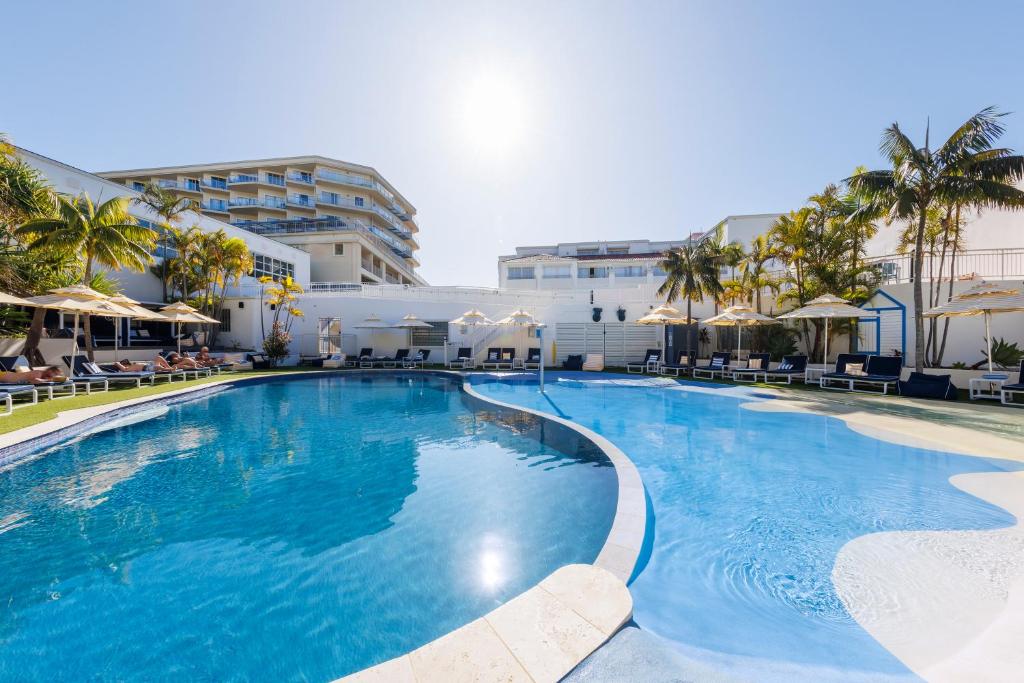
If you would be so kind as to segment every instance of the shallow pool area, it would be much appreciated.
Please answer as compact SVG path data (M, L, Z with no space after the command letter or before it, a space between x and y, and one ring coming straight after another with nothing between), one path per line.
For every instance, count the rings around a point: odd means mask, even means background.
M771 399L751 389L706 384L651 381L623 376L561 373L550 376L543 395L532 377L474 376L473 387L482 396L570 419L609 439L634 461L650 497L649 550L630 585L636 624L672 649L672 655L659 658L672 667L727 680L915 680L915 674L853 621L832 581L838 552L850 540L879 531L999 529L1015 523L1012 514L953 486L948 478L961 473L1015 471L1021 468L1014 462L951 454L886 442L857 433L835 418L803 413L749 410L743 405ZM617 680L604 676L640 659L637 640L625 634L594 655L573 680ZM898 609L898 605L878 604L877 610Z
M454 379L422 373L351 374L262 381L199 398L57 445L0 473L0 680L100 679L330 680L407 652L478 617L530 587L564 564L593 562L609 534L616 505L617 475L602 452L570 440L540 439L528 415L511 425L472 408Z

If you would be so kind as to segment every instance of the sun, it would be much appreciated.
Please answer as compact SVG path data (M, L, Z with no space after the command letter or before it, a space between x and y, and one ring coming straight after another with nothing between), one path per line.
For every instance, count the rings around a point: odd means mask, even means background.
M459 99L457 122L459 134L476 155L499 159L509 157L524 142L527 120L527 107L522 87L510 76L493 72L481 72L468 79Z

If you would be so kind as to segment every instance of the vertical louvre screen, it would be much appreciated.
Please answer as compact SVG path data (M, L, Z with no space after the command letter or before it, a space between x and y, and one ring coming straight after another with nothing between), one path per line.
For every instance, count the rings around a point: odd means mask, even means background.
M556 330L557 362L562 363L568 355L585 355L589 353L603 354L606 366L623 367L627 362L643 358L646 349L656 347L660 328L655 326L643 326L632 323L619 323L559 323Z

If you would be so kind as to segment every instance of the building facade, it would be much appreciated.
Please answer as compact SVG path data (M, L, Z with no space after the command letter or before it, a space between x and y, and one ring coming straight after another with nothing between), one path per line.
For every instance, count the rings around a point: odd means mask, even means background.
M204 214L258 235L263 235L309 253L312 282L420 285L425 284L418 274L416 208L373 168L318 156L303 156L210 164L111 171L98 174L140 192L150 182L195 200Z

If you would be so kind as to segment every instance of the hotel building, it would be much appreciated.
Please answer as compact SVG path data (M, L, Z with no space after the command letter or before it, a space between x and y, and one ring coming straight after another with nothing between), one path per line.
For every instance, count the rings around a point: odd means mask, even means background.
M204 214L245 230L268 237L310 254L311 280L317 282L416 285L425 284L417 273L416 208L373 168L318 156L303 156L209 164L110 171L98 175L140 191L150 182L195 200ZM257 275L268 269L266 264L256 263Z

